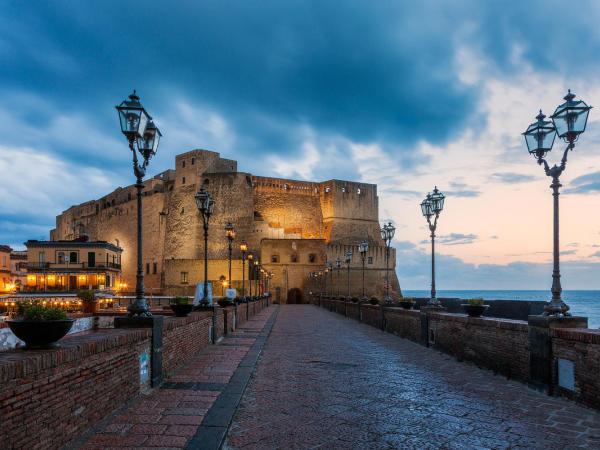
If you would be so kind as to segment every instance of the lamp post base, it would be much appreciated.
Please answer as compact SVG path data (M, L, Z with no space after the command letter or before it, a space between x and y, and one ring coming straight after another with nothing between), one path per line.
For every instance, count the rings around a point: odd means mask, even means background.
M556 301L552 300L544 306L544 311L543 316L564 317L569 317L572 315L568 312L570 308L564 301L560 300Z
M431 297L428 302L426 306L429 308L442 308L442 304L441 303L437 298L438 297Z
M134 302L127 307L128 315L129 318L138 317L152 317L150 309L144 297L139 298L139 297L134 300Z
M389 305L393 303L393 301L391 297L392 296L387 295L383 298L385 304Z

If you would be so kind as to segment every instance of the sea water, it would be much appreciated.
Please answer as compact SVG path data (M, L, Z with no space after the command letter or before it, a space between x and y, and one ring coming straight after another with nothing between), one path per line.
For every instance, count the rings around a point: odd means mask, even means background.
M472 298L482 298L485 300L516 300L549 301L551 297L551 293L546 290L441 290L436 292L438 297L459 298L465 299ZM570 307L570 313L574 315L588 317L590 328L600 328L600 291L592 290L566 290L562 292L562 298ZM429 297L430 292L425 290L402 290L403 296L420 297Z

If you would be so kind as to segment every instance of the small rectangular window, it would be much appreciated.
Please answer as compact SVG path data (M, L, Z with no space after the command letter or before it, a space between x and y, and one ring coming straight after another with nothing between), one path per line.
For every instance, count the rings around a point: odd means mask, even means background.
M148 263L146 263L146 274L149 274L150 272L150 264Z
M184 177L182 177L182 184L185 184L186 182L186 178Z
M181 272L180 275L180 280L181 284L187 284L188 282L188 272Z
M315 263L316 261L316 254L312 253L310 254L309 255L309 263Z
M374 257L370 256L368 258L368 264L373 264L373 258Z
M155 261L153 264L153 274L156 274L157 272L157 264Z
M191 165L194 165L195 163L195 159L193 156L191 160Z
M182 168L185 168L186 164L186 162L184 159L182 162Z
M293 263L297 263L298 261L298 256L296 254L292 254L290 258L291 262Z

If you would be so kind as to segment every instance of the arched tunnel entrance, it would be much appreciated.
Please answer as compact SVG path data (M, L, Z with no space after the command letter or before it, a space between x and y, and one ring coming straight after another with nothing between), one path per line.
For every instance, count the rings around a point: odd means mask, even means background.
M304 303L302 291L298 288L293 288L288 291L287 298L287 304L300 304Z

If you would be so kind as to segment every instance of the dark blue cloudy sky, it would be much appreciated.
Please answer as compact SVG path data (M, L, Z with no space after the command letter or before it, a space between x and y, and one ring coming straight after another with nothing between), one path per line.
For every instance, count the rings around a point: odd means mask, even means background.
M416 205L436 183L450 195L441 223L440 251L453 273L441 271L440 288L543 288L550 284L545 273L550 243L548 182L523 148L520 135L540 107L551 113L569 86L591 104L599 105L600 8L593 2L524 1L518 2L442 1L176 1L76 1L28 2L8 0L0 3L0 152L2 213L0 217L0 242L18 246L28 238L46 238L56 214L75 203L103 195L115 187L131 183L129 153L119 133L114 107L135 87L165 135L151 173L171 168L175 154L193 148L208 148L240 161L239 168L259 174L309 179L350 178L379 184L383 218L393 219L398 226L397 243L401 248L398 272L405 288L426 288L427 235ZM565 178L564 215L574 218L579 208L596 205L600 179L600 125L592 119L589 130L571 161ZM565 219L564 242L576 244L564 258L582 268L570 288L596 287L592 273L600 259L593 247L598 244L600 214L592 212L582 221ZM514 278L514 268L530 274L531 286L523 278Z

